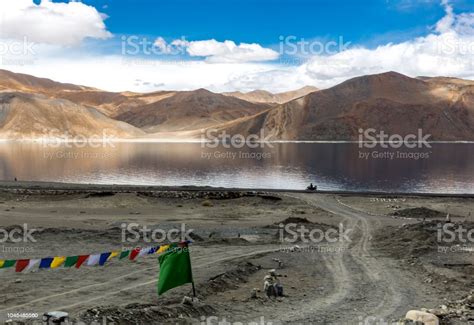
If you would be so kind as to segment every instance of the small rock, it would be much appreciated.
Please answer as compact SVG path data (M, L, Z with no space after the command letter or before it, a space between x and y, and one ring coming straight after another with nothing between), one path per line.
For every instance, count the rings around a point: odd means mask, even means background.
M408 311L405 317L405 318L410 320L419 322L423 322L424 325L439 325L439 318L433 314L425 312L418 310L411 310L409 311Z
M193 299L191 297L185 296L184 295L182 302L182 304L187 305L193 305Z

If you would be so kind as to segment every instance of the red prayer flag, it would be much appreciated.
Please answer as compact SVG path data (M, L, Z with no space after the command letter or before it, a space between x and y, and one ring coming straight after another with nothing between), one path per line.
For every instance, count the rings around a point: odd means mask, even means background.
M80 255L78 258L75 268L76 267L78 270L82 264L86 261L89 256L90 255Z
M16 265L16 272L21 272L27 267L29 263L29 259L20 259L22 260L17 260Z
M133 249L130 253L130 260L134 260L137 255L139 254L140 250L140 248L137 248Z

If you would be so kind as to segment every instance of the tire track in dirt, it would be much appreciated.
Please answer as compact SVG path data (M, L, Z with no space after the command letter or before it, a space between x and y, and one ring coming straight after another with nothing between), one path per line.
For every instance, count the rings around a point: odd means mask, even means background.
M375 317L382 321L389 321L393 318L399 318L411 306L412 298L416 293L411 288L411 284L406 283L400 273L394 270L394 264L386 259L375 256L371 251L371 240L375 225L380 224L378 217L364 213L342 204L333 196L323 196L311 194L302 194L296 196L325 210L344 218L346 227L354 227L359 237L351 236L358 241L349 246L348 253L334 257L342 261L345 273L335 269L335 281L349 281L350 283L343 294L339 294L340 298L335 304L326 309L320 307L312 308L311 312L317 311L317 313L301 318L304 319L324 319L336 322L352 322L369 317ZM334 314L343 315L343 318L334 319ZM320 304L321 298L313 302Z

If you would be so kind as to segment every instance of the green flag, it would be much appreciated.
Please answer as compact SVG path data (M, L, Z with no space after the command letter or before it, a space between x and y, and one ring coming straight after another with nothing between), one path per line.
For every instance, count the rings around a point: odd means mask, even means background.
M79 258L79 256L71 256L67 257L64 263L65 268L66 267L70 267L74 266L77 262Z
M160 271L158 285L158 295L160 295L171 289L187 283L193 283L191 263L188 247L174 247L159 257Z
M119 260L120 260L129 256L130 252L130 250L126 250L128 251L123 251L120 253Z
M15 265L16 261L17 260L5 260L3 264L0 268L6 268L13 267Z

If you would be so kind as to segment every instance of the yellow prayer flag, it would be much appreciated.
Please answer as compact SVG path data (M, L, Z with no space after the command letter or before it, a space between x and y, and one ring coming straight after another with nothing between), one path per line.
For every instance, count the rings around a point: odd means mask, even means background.
M108 260L112 259L114 257L118 256L120 252L121 251L113 251L109 257Z
M56 268L62 265L64 262L66 258L67 257L61 256L57 256L59 257L54 257L53 261L52 262L50 267L52 268Z
M164 252L171 246L169 245L163 245L165 246L161 246L157 251L157 254L159 254Z

